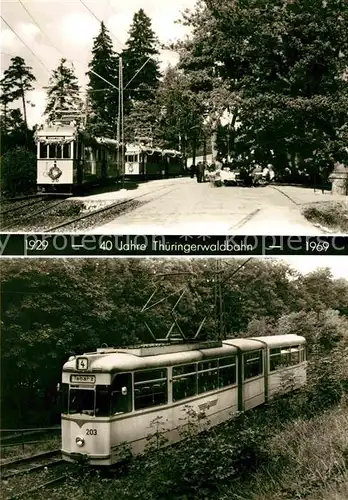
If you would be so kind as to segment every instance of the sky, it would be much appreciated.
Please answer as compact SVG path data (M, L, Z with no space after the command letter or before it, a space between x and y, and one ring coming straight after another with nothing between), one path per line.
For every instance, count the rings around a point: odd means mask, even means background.
M335 278L341 278L348 279L348 256L326 256L322 255L320 256L290 256L282 257L281 261L282 260L287 263L296 270L303 274L307 274L308 272L312 272L320 268L329 267L332 273Z
M197 0L82 0L22 0L1 0L1 31L0 35L1 55L1 77L9 65L11 56L21 56L32 69L37 80L35 90L28 95L28 99L34 106L28 105L28 118L29 126L40 123L45 104L45 91L43 87L47 86L50 74L62 57L73 61L76 73L82 86L86 83L85 73L90 59L93 39L99 33L100 23L96 18L104 22L109 30L116 52L122 50L135 12L142 8L151 19L153 28L161 43L177 40L187 35L187 28L175 22L181 17L180 13L185 9L194 7ZM160 51L161 70L169 64L176 64L178 57L176 53L169 51ZM15 31L28 47L13 33L6 23Z

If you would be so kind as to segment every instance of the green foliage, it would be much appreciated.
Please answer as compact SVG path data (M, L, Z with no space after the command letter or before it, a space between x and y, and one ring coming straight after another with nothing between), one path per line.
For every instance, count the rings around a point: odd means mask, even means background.
M94 40L92 51L92 59L89 64L89 70L87 74L89 78L88 88L89 94L89 107L88 128L91 133L100 136L112 137L116 134L118 102L118 61L116 57L108 31L102 21L99 35ZM114 87L104 81L106 80L111 83Z
M160 75L159 64L155 57L159 54L157 47L158 41L152 28L151 21L142 8L133 15L133 21L129 31L129 36L126 42L126 47L122 54L124 65L124 82L125 86L129 85L125 91L127 99L134 101L152 101L155 96L155 92L158 87ZM143 65L145 66L136 74Z
M310 221L329 228L334 231L346 234L348 231L348 215L347 204L344 202L335 202L327 203L317 203L304 208L303 211L303 215ZM348 189L346 189L346 193L348 194Z
M347 162L346 139L347 85L344 75L347 67L348 27L348 6L344 0L325 2L321 0L291 2L280 0L271 3L264 0L237 0L232 4L217 0L198 1L195 11L184 13L183 22L192 29L192 37L179 44L181 58L180 64L190 76L193 89L203 97L208 114L219 117L219 100L217 95L224 95L223 105L231 114L229 146L223 141L224 154L229 149L237 166L246 168L253 162L273 164L279 176L287 169L291 172L305 172L313 179L320 177L325 180L336 161ZM226 91L215 93L225 85ZM221 133L218 143L221 147Z
M214 307L214 292L216 284L215 268L211 260L128 260L118 259L78 260L72 261L61 259L44 261L12 260L1 265L2 285L2 367L10 383L3 387L3 400L12 421L25 422L29 419L29 408L32 408L30 418L33 423L42 424L44 419L54 418L57 413L55 398L62 365L68 356L96 349L104 342L109 346L119 346L152 341L144 323L146 322L157 337L162 338L169 330L173 322L170 312L185 287L186 291L175 311L175 316L186 337L194 336L204 317L207 317L202 330L202 338L216 339L218 334L218 316ZM224 300L224 324L228 336L297 333L306 336L311 354L316 345L321 348L321 357L330 356L347 337L348 288L346 280L335 280L325 269L305 276L296 275L284 264L265 261L253 261L229 278L239 265L238 261L223 261L221 265ZM141 313L142 308L155 290L151 304L168 297L155 307ZM202 419L199 424L205 428L209 425ZM27 375L23 381L23 369Z
M187 153L192 150L194 140L196 148L202 140L201 134L203 129L203 109L197 95L190 88L190 82L186 75L181 71L176 68L168 67L159 88L157 100L162 111L160 122L162 132L161 137L167 147L178 149L180 144L184 153Z
M158 453L161 448L167 444L168 440L165 435L165 432L168 428L167 423L168 419L164 420L163 416L156 416L151 422L149 427L151 431L153 430L154 432L150 432L146 438L147 439L147 443L145 447L145 452L155 451Z
M1 160L1 191L8 196L13 196L30 193L35 190L36 184L36 154L23 148L18 148L8 151L4 154Z
M23 58L16 56L11 59L9 68L4 71L4 75L0 83L2 91L3 91L2 104L6 107L8 103L12 103L19 99L22 101L25 127L28 128L26 110L26 93L34 89L32 84L36 79L33 74L31 67L27 66Z
M67 62L66 59L62 58L57 68L53 71L49 81L49 85L47 91L47 101L45 113L50 121L60 116L59 111L80 111L82 104L79 94L80 89L79 87L77 78L74 73L74 69L67 66Z

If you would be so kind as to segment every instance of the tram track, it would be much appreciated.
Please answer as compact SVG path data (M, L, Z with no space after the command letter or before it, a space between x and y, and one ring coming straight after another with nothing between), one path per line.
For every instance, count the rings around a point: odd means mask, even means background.
M229 232L234 231L240 229L246 224L261 211L261 209L257 209L244 216L238 223L231 227L229 227Z
M7 212L6 215L13 213L13 211L17 211L23 208L26 208L38 205L38 204L43 202L46 205L42 208L41 208L33 213L23 215L14 219L7 225L1 227L2 231L6 230L10 230L14 228L19 224L21 224L26 221L34 218L46 212L55 208L65 202L66 200L65 198L61 200L52 202L52 200L46 198L39 201L33 204L28 204ZM5 213L1 213L0 216L5 215Z
M23 203L19 205L15 206L12 206L9 208L0 212L0 216L2 216L14 213L22 209L27 207L34 206L39 203L45 199L45 197L41 196L36 196L34 200L34 197L33 197L29 199L33 200L28 203ZM11 205L10 201L10 199L8 203L6 199L5 204L10 205Z
M149 196L165 189L167 190L162 196L168 193L168 187L164 186L156 190L135 197L109 204L105 207L100 208L63 222L45 229L44 232L48 233L56 231L59 229L65 229L70 226L79 226L81 222L93 219L93 217L97 217L102 214L116 212L112 214L115 218L121 215L126 211L133 210L153 200L151 199L144 201L138 201L146 196ZM96 224L91 223L88 227L82 229L87 229ZM102 221L96 221L97 225L102 225ZM73 227L75 231L81 229L81 227Z
M39 490L64 481L68 476L65 472L68 465L61 457L61 453L59 449L37 454L32 456L14 460L1 464L0 468L1 472L1 487L4 499L6 500L25 497Z
M6 498L6 500L16 500L22 498L28 497L29 494L32 494L37 492L50 486L51 486L64 482L68 477L67 473L63 475L48 481L42 483L35 487Z

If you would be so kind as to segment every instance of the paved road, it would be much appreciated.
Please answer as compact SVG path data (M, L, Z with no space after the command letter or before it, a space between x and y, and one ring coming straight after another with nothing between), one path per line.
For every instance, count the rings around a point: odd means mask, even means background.
M335 198L331 195L302 188L290 187L263 187L253 188L231 187L213 187L208 183L198 184L195 180L188 178L155 181L142 185L138 190L113 195L115 199L142 195L140 200L149 202L139 208L119 217L114 221L92 230L96 234L151 234L208 235L245 234L316 235L326 233L305 219L301 212L303 205L314 201L331 200ZM109 194L99 195L99 200L111 198Z

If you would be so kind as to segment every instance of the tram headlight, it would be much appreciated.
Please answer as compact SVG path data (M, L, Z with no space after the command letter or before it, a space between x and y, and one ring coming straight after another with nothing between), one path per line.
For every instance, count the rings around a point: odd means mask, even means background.
M84 439L80 437L77 437L76 440L76 445L79 447L83 447L85 443Z

